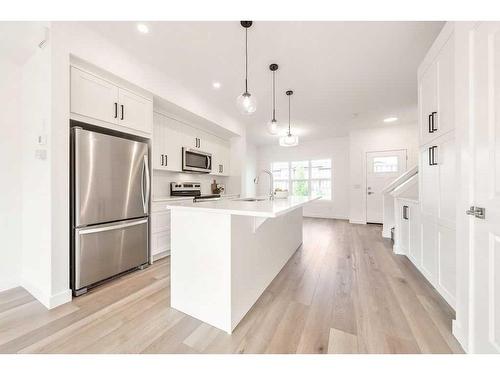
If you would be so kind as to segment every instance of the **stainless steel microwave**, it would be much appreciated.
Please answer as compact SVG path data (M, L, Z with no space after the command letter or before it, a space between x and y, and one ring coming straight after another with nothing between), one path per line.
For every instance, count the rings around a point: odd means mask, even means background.
M205 173L210 173L212 165L212 154L204 152L199 150L193 149L187 147L182 147L182 171Z

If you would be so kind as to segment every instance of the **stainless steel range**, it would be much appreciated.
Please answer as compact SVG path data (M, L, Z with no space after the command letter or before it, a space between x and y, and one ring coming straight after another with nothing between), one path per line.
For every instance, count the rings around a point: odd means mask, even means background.
M196 202L206 200L216 200L220 199L220 194L201 195L201 183L197 182L171 182L170 187L170 195L173 196L193 197L193 201Z

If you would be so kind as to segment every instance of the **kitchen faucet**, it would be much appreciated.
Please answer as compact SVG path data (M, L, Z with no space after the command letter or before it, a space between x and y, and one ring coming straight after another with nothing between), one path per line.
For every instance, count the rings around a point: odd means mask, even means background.
M272 172L268 171L270 170L263 169L254 179L254 183L258 185L259 181L260 174L265 173L269 175L270 179L270 183L269 200L274 200L274 180Z

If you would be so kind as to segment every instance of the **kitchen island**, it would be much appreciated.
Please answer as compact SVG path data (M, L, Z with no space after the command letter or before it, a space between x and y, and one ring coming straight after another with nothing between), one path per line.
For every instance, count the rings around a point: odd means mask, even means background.
M166 208L171 209L171 303L172 307L227 332L231 333L271 282L302 243L302 206L318 198L298 197L290 197L286 199L271 200L260 198L211 201L186 204L168 203Z

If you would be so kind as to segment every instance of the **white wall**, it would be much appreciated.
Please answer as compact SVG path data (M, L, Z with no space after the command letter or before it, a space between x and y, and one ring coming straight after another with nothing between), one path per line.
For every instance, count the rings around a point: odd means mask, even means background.
M349 139L346 137L337 137L301 143L296 147L286 148L278 145L268 146L262 146L258 148L258 170L265 169L269 169L272 161L296 161L328 158L332 159L332 173L333 193L331 201L316 201L304 207L304 216L347 219L349 211L348 200L349 202L348 185L349 174L348 170L349 160ZM257 190L259 195L268 195L269 183L267 178L262 178Z
M418 132L416 123L408 125L395 125L384 127L378 127L370 129L361 129L351 131L349 137L349 182L350 186L349 209L349 218L351 223L366 223L366 170L365 165L367 152L389 150L406 149L408 158L407 168L410 168L418 164Z
M0 128L2 136L0 138L0 170L2 174L2 182L0 186L0 291L18 286L20 282L21 262L21 213L22 195L21 170L22 166L21 159L21 140L22 124L19 114L21 110L21 67L5 60L0 57L0 102L2 106L0 113Z
M21 285L47 306L51 305L50 299L51 291L51 274L50 270L51 262L52 237L51 194L51 164L52 156L50 151L51 117L51 102L50 89L51 85L50 62L51 47L49 42L44 49L37 49L34 54L23 67L22 86L22 119L23 124L22 133L22 192L23 196L22 213L23 238L22 243L22 262ZM39 135L46 135L48 144L39 147L36 140ZM46 150L46 156L44 160L35 158L36 150Z

